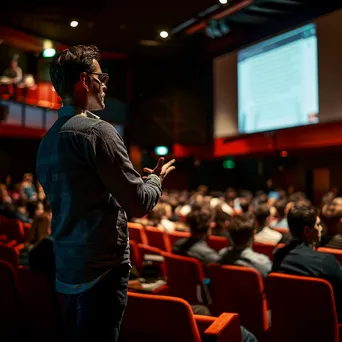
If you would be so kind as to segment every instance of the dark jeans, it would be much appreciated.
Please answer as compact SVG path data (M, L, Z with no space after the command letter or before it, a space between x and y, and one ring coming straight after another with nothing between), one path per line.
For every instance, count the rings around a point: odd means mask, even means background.
M65 311L64 313L65 331L65 341L69 342L88 341L115 342L118 340L122 318L127 301L127 293L130 268L130 264L124 264L113 269L100 281L90 289L82 293L74 295L63 295Z

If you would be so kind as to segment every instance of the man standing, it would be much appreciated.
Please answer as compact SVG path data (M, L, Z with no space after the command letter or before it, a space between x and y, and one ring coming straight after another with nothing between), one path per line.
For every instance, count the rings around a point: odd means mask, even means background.
M159 159L155 170L147 169L148 175L144 180L133 167L124 144L117 131L109 124L90 112L105 109L104 98L109 75L102 72L99 63L100 56L97 47L79 45L63 51L55 57L50 67L51 82L64 103L58 114L58 119L42 140L37 154L37 175L51 205L53 215L52 228L56 261L56 290L64 295L66 340L71 341L117 341L121 322L126 303L127 287L130 269L127 221L126 211L131 216L142 217L156 205L162 193L161 182L166 175L174 169L173 160L164 165L164 158Z

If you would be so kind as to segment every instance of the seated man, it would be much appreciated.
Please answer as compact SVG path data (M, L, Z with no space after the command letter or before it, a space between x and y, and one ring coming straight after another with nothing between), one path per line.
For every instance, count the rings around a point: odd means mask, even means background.
M321 245L322 247L338 249L342 249L342 197L334 198L331 203L325 206L322 211L322 220L325 225L325 229L324 234L322 237Z
M288 220L289 228L292 234L293 238L285 247L281 248L275 253L272 271L277 272L301 276L318 277L326 280L330 282L333 288L338 313L342 313L342 271L341 266L333 255L327 254L313 250L313 246L317 245L321 238L322 228L319 217L317 215L317 210L311 206L300 205L296 205L288 212Z
M209 247L206 241L208 237L210 228L211 218L210 212L196 210L192 212L188 215L187 219L191 232L191 237L185 239L181 239L175 242L172 249L173 253L185 256L192 257L197 259L204 264L218 262L219 256L217 252Z
M282 234L270 228L269 229L268 221L270 217L270 209L266 204L262 204L257 206L254 211L255 218L257 227L257 233L254 238L255 243L256 242L268 244L272 244L276 245L282 238Z
M255 223L253 218L249 215L247 216L235 217L232 219L228 229L232 246L225 248L220 251L220 257L219 263L223 265L230 265L245 266L254 268L260 272L263 277L266 277L271 270L272 266L271 260L265 255L252 251L255 231Z
M276 210L276 220L272 222L271 227L284 228L288 228L287 218L286 215L286 211L287 201L285 200L279 200L275 203L274 207Z

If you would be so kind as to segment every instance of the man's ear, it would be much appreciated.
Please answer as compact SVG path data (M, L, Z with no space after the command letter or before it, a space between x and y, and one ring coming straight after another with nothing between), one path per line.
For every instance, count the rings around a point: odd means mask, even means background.
M89 90L89 80L88 75L84 72L83 71L80 75L80 81L83 88L87 91Z

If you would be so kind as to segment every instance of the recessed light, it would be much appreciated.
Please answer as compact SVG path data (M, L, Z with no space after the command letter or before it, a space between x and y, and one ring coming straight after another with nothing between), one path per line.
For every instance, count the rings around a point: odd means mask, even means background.
M78 21L74 20L70 22L70 26L74 28L78 26Z
M218 1L222 4L227 4L228 0L220 0Z
M167 31L161 31L160 33L160 37L164 39L168 37L168 35L169 35Z

